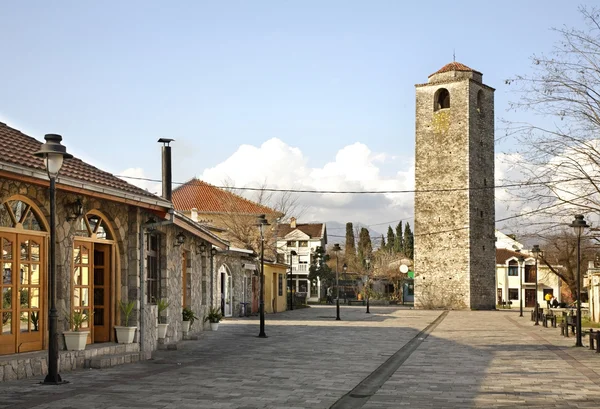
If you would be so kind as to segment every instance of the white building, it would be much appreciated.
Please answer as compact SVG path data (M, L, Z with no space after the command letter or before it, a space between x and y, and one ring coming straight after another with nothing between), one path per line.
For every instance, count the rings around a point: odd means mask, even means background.
M277 253L283 255L286 263L291 266L292 278L292 287L298 296L306 295L308 301L318 301L321 296L320 292L321 284L318 279L311 283L308 278L309 270L315 250L319 246L325 249L327 242L327 238L326 227L324 223L297 223L295 218L292 217L289 224L281 224L278 226L277 241Z
M546 306L545 296L549 293L553 295L561 302L561 296L560 292L561 280L546 266L538 260L538 273L536 278L536 268L535 258L528 250L524 250L524 246L513 238L496 230L496 271L497 305L511 300L513 308L518 308L523 299L523 307L534 308L536 300L542 308ZM536 279L538 290L536 296Z

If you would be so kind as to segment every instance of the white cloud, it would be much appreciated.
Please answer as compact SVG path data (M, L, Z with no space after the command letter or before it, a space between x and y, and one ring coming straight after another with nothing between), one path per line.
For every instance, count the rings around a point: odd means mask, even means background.
M161 183L150 181L122 177L122 179L129 183L139 187L148 191L152 193L160 196L162 192L162 187ZM145 174L143 168L128 168L118 174L121 176L129 176L129 177L145 179L148 178Z

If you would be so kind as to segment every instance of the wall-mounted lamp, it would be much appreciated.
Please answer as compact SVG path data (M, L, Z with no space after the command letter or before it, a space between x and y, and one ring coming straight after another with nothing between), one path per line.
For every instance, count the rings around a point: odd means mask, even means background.
M216 255L217 251L217 249L213 247L211 250L211 256L212 256Z
M198 255L204 255L206 250L206 245L203 241L197 248L196 253Z
M67 221L73 221L77 219L79 217L83 215L83 204L81 199L77 198L75 202L70 203L65 206L67 210Z
M185 235L181 232L180 232L176 235L175 240L174 247L178 247L182 245L185 241Z

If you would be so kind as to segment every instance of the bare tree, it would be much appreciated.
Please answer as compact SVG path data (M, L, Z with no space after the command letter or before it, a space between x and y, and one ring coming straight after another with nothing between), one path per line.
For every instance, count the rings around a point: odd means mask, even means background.
M600 208L600 179L598 175L600 168L600 17L598 10L581 7L580 11L585 24L580 28L557 28L552 30L561 37L549 55L533 55L532 60L533 71L531 75L517 76L506 81L516 87L519 99L511 104L512 110L534 113L534 122L517 122L507 123L507 135L516 137L519 142L517 169L525 176L525 180L503 182L518 184L512 200L521 200L525 210L535 217L537 231L552 231L557 225L556 220L560 217L571 217L575 213L597 212Z

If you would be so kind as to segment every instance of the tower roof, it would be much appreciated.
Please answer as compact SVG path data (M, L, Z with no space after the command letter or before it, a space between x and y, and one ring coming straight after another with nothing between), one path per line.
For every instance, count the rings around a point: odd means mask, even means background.
M476 73L481 74L481 72L475 70L461 63L455 61L445 65L440 69L434 73L428 76L428 78L432 77L434 75L447 72L453 71L472 72Z

